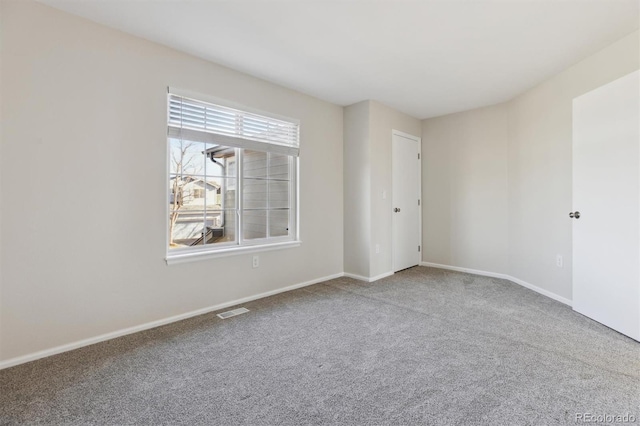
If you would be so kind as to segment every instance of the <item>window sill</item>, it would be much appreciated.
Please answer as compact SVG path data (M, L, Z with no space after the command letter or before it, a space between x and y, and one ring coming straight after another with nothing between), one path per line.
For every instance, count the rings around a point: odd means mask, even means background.
M233 247L233 248L211 250L167 255L166 260L167 265L171 265L176 264L196 261L210 259L225 257L236 255L284 249L301 246L301 241L297 241L292 241L254 246Z

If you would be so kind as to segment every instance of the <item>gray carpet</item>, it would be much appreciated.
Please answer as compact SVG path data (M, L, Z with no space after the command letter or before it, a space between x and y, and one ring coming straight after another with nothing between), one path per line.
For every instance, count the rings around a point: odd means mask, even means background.
M433 424L539 425L576 424L576 414L609 415L631 414L640 423L640 344L578 314L566 306L507 281L422 267L416 267L371 284L341 278L246 304L251 313L220 321L213 313L0 371L0 424L86 424L293 425L316 424L340 425Z

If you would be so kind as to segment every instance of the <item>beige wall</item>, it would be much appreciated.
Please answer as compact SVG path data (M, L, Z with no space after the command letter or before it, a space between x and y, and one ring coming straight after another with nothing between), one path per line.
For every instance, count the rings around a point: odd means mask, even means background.
M423 260L432 263L500 273L506 273L508 260L507 245L507 204L508 200L507 181L507 109L503 104L427 120L423 121L422 138L423 170Z
M508 275L570 301L572 280L571 268L572 246L570 211L579 207L572 205L572 99L640 68L639 33L635 32L553 77L509 102L499 105L423 121L423 219L424 261ZM563 255L564 268L556 267L556 255Z
M343 272L343 112L342 108L31 2L2 2L1 34L2 44L2 132L1 194L2 204L1 252L0 361L241 298ZM191 90L301 120L300 208L302 247L261 253L259 269L251 268L251 254L168 266L164 262L166 237L166 86Z
M511 275L568 299L572 298L572 223L568 216L569 212L580 207L572 205L572 100L576 97L634 71L640 67L639 50L639 32L632 34L573 66L508 103L509 117L508 123L509 133L509 270ZM559 253L564 256L564 268L556 267L556 257Z
M374 101L364 101L345 108L344 122L345 132L345 155L344 159L345 175L345 272L362 278L371 279L392 272L392 240L391 229L392 193L391 154L392 130L397 130L420 137L421 121ZM375 246L380 246L380 252L376 253Z
M371 193L371 153L369 140L370 134L369 122L370 110L370 101L364 101L344 108L344 268L345 272L362 277L368 277L370 269L371 223L370 207Z

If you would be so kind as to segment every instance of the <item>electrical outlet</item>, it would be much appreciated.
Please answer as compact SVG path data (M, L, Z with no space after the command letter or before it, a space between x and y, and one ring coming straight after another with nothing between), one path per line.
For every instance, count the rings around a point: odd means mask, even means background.
M380 245L378 244L375 245L375 250L376 254L379 254L380 252Z
M562 268L563 266L563 256L558 254L556 258L556 263L559 268Z
M255 268L259 267L259 256L253 256L253 259L252 264L253 268Z
M386 199L387 198L387 194L386 190L383 190L382 193L382 199Z

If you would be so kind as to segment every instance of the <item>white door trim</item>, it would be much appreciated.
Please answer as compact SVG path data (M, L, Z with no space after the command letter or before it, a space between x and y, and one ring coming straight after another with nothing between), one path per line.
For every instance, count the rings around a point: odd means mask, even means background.
M422 138L414 135L412 135L392 128L391 135L391 142L393 145L393 137L398 136L412 140L418 143L418 153L420 157L419 162L418 175L419 173L418 186L418 198L420 202L418 213L418 230L420 237L420 248L419 261L418 266L423 259L422 256L423 251L422 242L422 207L424 201L422 195L422 164L423 160L421 150L421 144ZM391 274L395 273L393 238L394 229L393 222L393 218L392 216L391 225L392 238L391 249L391 259L392 267ZM391 178L392 176L391 188L393 188L393 170L392 168ZM391 200L393 200L393 195L391 192Z

